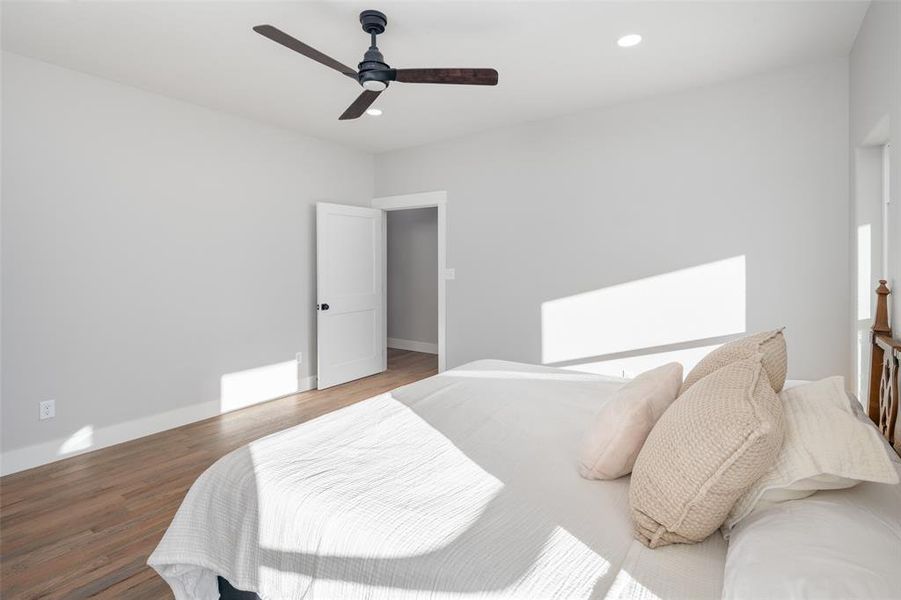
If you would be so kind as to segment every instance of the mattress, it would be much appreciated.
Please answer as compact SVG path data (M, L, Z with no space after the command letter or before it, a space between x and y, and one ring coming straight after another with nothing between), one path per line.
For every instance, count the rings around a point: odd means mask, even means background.
M478 361L372 398L254 442L220 459L196 480L159 545L148 561L170 585L177 600L218 598L217 575L265 600L304 598L720 598L726 545L719 532L698 545L676 545L650 551L632 538L628 504L628 478L604 482L583 480L578 473L579 442L597 409L624 380L558 369L499 361Z

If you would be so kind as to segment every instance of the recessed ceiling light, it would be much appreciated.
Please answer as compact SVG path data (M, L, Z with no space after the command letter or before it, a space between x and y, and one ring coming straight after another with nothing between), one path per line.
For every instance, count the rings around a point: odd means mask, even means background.
M366 113L371 116L378 116L382 115L382 110L377 108L370 108L366 110Z
M617 42L618 46L626 48L627 47L632 47L640 44L642 40L642 36L638 34L628 34L619 38Z

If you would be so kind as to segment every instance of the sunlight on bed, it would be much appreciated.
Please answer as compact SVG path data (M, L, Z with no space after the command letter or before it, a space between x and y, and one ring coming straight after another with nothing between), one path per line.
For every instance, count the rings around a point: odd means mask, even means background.
M524 597L543 596L546 590L568 587L572 597L589 597L596 582L610 570L610 562L557 522L545 508L527 502L414 411L387 393L308 423L252 442L244 450L227 456L218 474L230 480L203 482L215 489L239 489L243 504L216 519L242 531L242 548L254 547L256 578L261 581L277 581L288 590L312 589L324 597L358 597L374 587L390 589L393 598L420 597L422 590L440 591L444 595L489 597L506 593ZM503 564L485 571L482 557L506 556ZM574 571L582 574L575 583L569 579Z
M625 570L621 570L618 574L606 596L608 600L613 599L648 600L658 600L660 597L638 581Z
M632 358L619 355L631 352L638 355L647 356L686 350L682 347L715 346L716 338L743 333L746 329L746 261L744 255L545 302L541 306L542 362L548 364L582 361L586 363L599 363L609 359ZM634 370L638 364L661 364L658 360L653 362L631 361L630 368L608 374L622 374L623 370Z
M293 360L222 375L220 382L220 414L297 392L299 387L297 362Z

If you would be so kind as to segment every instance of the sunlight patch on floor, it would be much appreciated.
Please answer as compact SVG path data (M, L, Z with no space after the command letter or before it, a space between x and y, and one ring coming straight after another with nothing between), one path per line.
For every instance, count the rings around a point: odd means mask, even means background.
M57 453L59 456L63 456L86 450L93 446L93 426L88 425L83 427L70 436L60 447Z
M227 374L221 376L220 413L224 413L241 408L297 392L299 388L298 367L296 359L284 362Z

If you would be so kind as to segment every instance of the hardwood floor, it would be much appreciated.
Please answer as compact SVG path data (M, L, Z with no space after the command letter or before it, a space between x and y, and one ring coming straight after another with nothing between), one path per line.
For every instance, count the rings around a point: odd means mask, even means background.
M262 404L8 476L0 478L0 595L4 600L42 598L84 598L88 597L150 599L173 598L169 588L146 563L194 479L218 458L255 439L394 388L437 373L437 356L389 349L389 371L323 391L311 391Z

